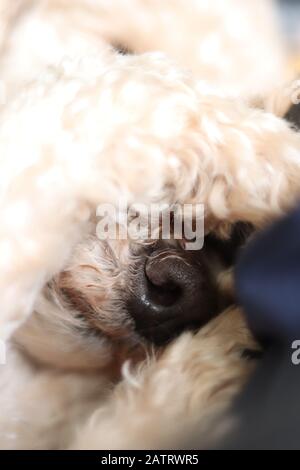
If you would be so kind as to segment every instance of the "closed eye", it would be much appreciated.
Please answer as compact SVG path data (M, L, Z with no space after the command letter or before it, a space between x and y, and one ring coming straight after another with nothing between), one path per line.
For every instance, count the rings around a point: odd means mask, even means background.
M115 51L121 55L132 55L134 54L133 50L130 49L127 45L119 43L120 42L113 42L112 45Z

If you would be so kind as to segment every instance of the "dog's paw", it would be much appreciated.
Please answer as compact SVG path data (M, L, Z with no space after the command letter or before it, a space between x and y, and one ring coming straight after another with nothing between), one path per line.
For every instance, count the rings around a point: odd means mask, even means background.
M76 448L155 448L172 445L176 442L182 442L182 435L201 425L201 429L211 430L213 422L224 414L253 368L253 362L243 358L243 351L247 349L256 351L257 347L248 330L242 315L237 309L230 309L209 323L196 334L185 333L169 345L159 358L146 362L136 373L126 366L124 370L124 380L116 387L113 395L106 405L97 410L73 445Z

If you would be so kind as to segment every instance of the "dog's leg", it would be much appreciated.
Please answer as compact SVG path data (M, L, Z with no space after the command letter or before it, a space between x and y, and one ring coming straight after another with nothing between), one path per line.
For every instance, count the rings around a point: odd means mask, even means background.
M0 418L0 449L56 449L68 446L75 427L83 423L90 414L105 398L111 386L110 382L99 372L82 374L74 371L58 370L37 367L21 352L12 347L7 350L7 363L1 366L0 382L2 411Z
M201 202L205 204L208 225L212 219L212 226L219 221L225 225L241 220L260 226L281 215L295 204L300 195L300 134L294 130L288 122L264 111L249 108L240 103L231 103L211 97L211 103L199 113L197 135L193 157L198 151L198 163L185 153L181 152L181 164L190 171L185 180L174 177L173 183L176 187L176 200L187 202ZM195 181L194 187L188 192L189 181ZM197 177L194 177L196 164L198 167Z
M199 446L204 445L216 436L210 428L214 419L226 410L233 397L240 389L253 366L250 361L242 357L244 350L257 348L238 309L231 309L212 321L195 335L187 332L169 346L158 359L145 365L143 369L136 373L130 373L129 368L124 370L124 380L115 390L111 399L94 413L85 427L81 429L72 447L77 448L115 449L124 448L159 448L183 444L182 439L193 426L202 425L199 429ZM201 436L201 428L204 432Z

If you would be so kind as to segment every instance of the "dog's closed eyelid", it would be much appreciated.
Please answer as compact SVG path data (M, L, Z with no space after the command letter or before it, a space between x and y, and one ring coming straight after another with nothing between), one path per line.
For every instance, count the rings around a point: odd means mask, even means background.
M262 358L263 356L263 352L262 350L258 350L250 349L247 348L242 351L241 356L242 359L251 360L258 360Z
M208 233L205 237L204 246L213 251L219 254L220 258L224 261L226 265L230 266L234 265L237 255L239 251L245 244L250 236L254 233L254 229L252 225L247 223L241 222L236 222L232 227L231 234L228 239L223 239L217 236L213 233Z
M115 43L114 41L111 43L114 50L121 55L132 55L134 54L133 50L128 47L128 45L123 44L117 41Z

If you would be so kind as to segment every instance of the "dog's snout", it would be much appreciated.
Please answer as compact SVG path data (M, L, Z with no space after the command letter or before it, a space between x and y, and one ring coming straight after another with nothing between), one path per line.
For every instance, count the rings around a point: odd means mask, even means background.
M170 340L183 330L195 328L205 324L216 312L216 302L214 290L206 271L205 264L200 256L191 256L182 250L168 249L154 251L142 264L135 278L135 286L128 302L128 310L134 319L137 331L142 335L156 344L162 344Z
M182 258L180 258L175 254L163 253L155 256L149 257L145 265L145 283L149 300L154 309L156 308L163 310L164 307L174 306L184 294L184 283L189 284L187 277L187 272L188 270Z

